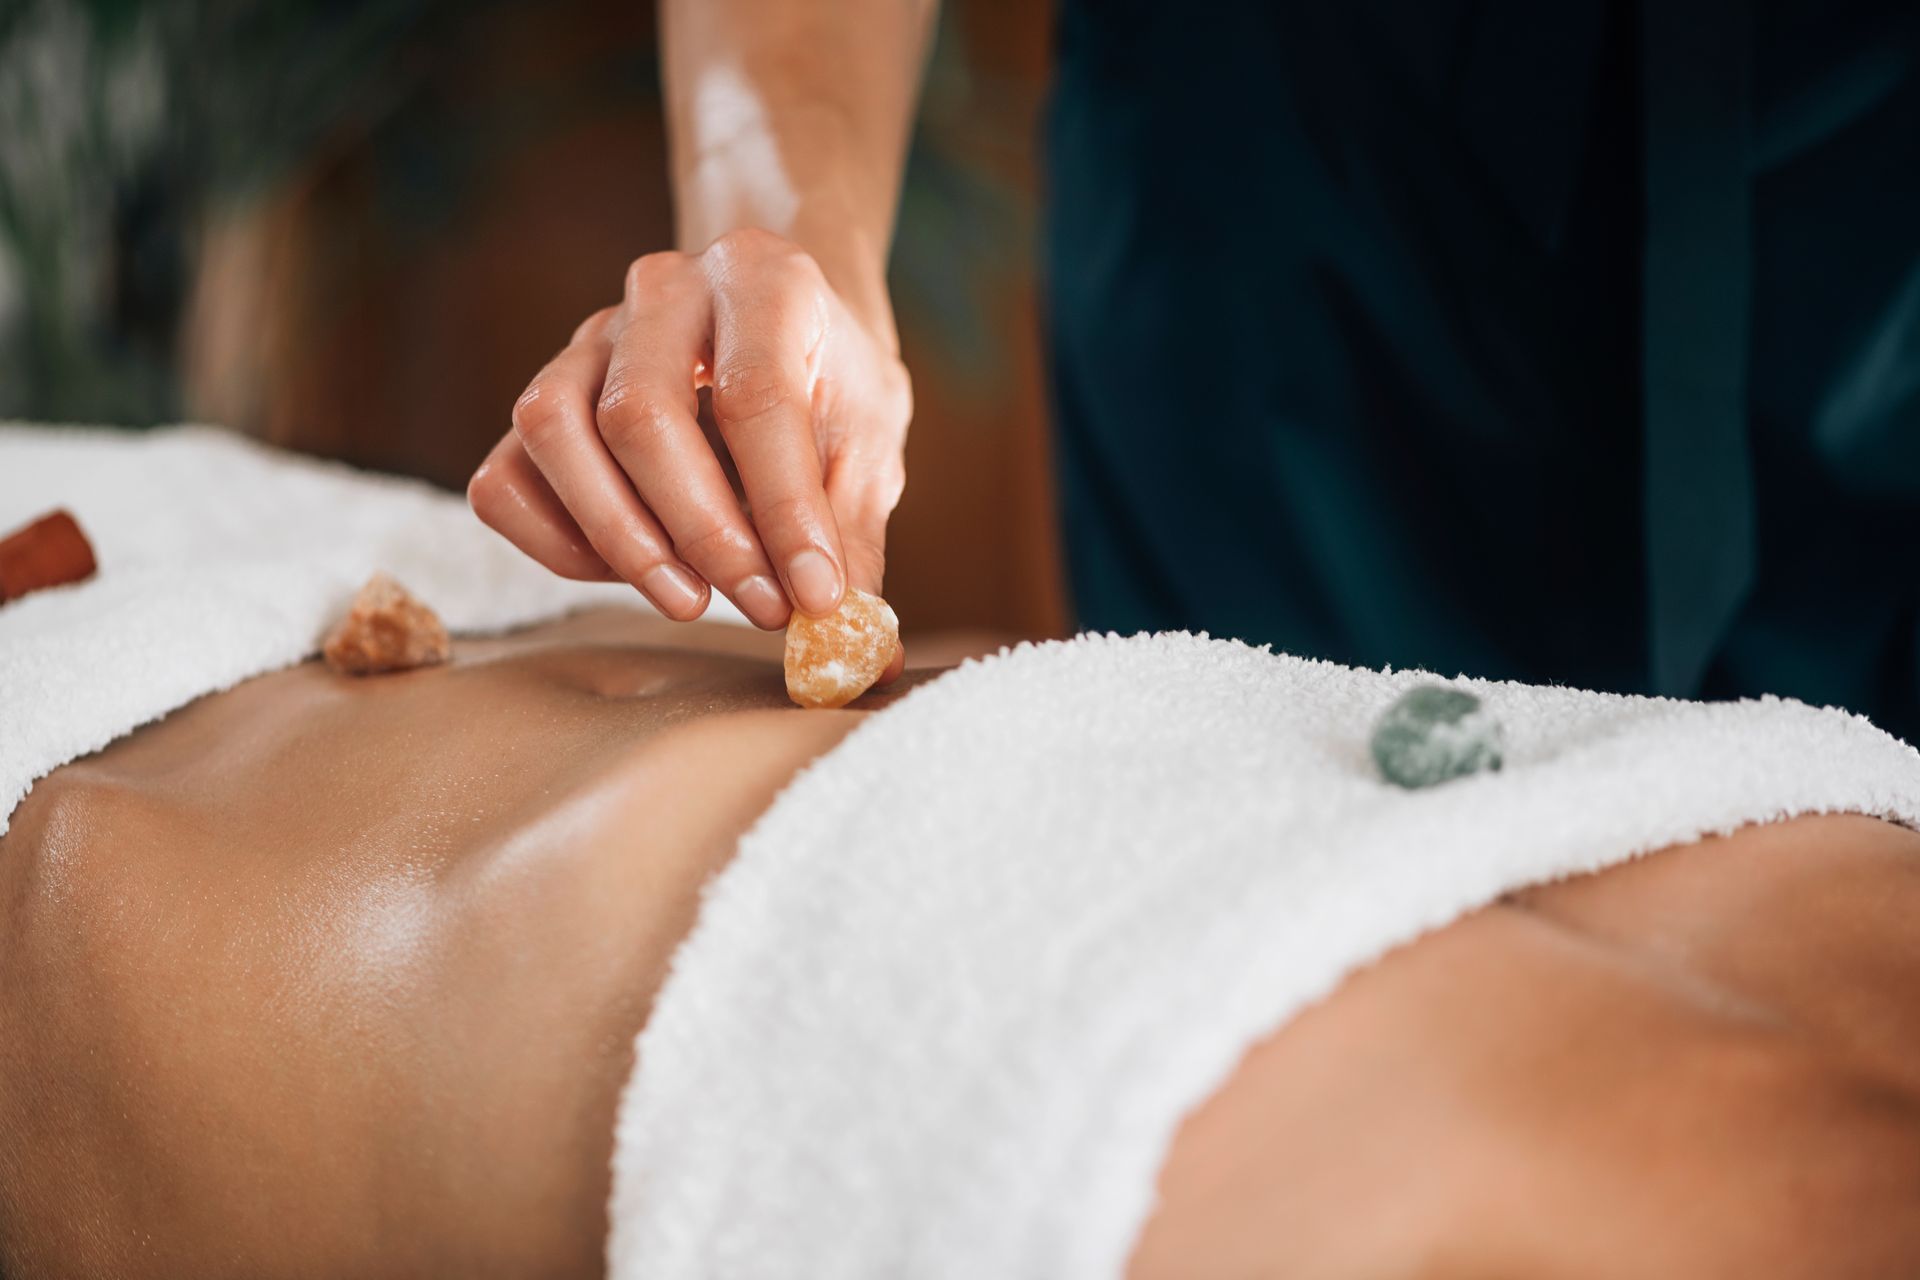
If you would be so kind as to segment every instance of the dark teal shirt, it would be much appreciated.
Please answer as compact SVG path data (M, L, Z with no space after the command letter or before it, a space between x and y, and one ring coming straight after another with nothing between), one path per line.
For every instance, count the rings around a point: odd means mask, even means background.
M1150 4L1066 0L1050 131L1049 306L1063 512L1077 612L1089 628L1197 628L1338 661L1692 696L1777 693L1855 708L1911 738L1920 728L1920 5L1713 0Z

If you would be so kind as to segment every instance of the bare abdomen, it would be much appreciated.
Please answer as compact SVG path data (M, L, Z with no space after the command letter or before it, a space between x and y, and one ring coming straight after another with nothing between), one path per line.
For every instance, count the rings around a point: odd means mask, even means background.
M1163 1203L1134 1257L1135 1278L1208 1276L1881 1277L1920 1275L1920 929L1920 836L1866 818L1811 818L1686 846L1602 874L1518 894L1386 957L1252 1051L1226 1089L1188 1121L1162 1176Z

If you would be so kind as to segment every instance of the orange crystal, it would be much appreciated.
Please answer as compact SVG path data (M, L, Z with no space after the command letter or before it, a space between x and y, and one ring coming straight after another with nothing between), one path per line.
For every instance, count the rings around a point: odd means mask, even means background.
M364 675L408 670L447 661L451 647L448 632L437 615L386 573L376 573L358 592L347 614L326 638L322 654L333 670L350 675Z
M793 702L807 708L841 708L871 687L891 663L899 646L898 620L892 608L881 598L850 587L836 612L818 619L795 611L787 628L784 657L786 688Z

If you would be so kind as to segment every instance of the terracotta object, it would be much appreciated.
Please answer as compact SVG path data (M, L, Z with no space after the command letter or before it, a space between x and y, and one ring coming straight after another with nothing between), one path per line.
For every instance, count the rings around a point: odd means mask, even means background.
M97 564L91 545L72 515L64 510L54 510L0 540L0 601L15 599L33 591L82 581L96 573Z

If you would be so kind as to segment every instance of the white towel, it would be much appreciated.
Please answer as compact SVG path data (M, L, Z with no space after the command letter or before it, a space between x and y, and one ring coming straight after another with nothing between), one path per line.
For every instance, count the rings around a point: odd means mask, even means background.
M643 1034L618 1121L608 1261L613 1280L900 1280L1119 1277L1153 1204L1156 1176L1182 1118L1223 1084L1245 1050L1360 965L1517 887L1603 866L1710 832L1811 811L1859 811L1913 824L1920 815L1920 755L1856 716L1775 699L1711 705L1467 681L1506 726L1506 769L1411 793L1378 781L1366 749L1374 717L1421 674L1359 671L1180 634L1027 646L945 676L870 719L788 786L714 883Z
M0 605L0 836L13 810L39 776L205 694L310 657L367 576L385 569L435 609L454 633L498 631L596 604L646 605L645 598L626 585L567 583L528 560L479 523L460 498L427 485L301 458L203 426L141 432L0 424L0 536L56 506L70 508L94 546L100 570L93 580ZM745 622L717 595L709 618Z

